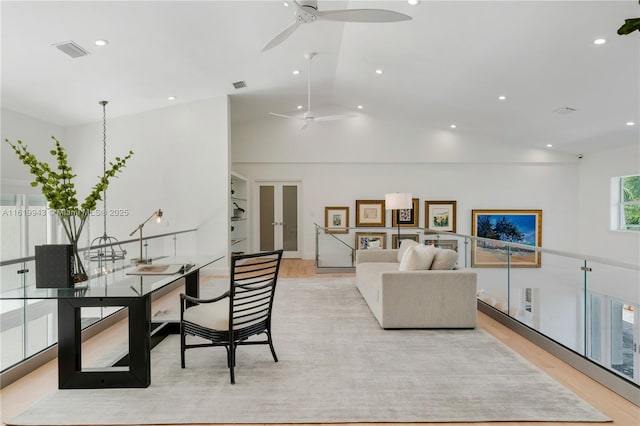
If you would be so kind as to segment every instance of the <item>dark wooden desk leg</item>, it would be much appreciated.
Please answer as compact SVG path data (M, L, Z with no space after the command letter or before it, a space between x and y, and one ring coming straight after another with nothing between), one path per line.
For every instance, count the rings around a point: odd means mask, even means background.
M148 294L147 296L137 299L129 305L129 371L137 380L137 387L149 387L151 380L150 358L151 344L151 298Z
M151 325L151 298L149 294L142 297L132 297L103 299L99 298L58 299L58 352L59 374L59 389L129 388L138 388L149 387L151 380L150 355L151 345L150 333ZM82 369L81 354L82 337L81 332L81 307L100 307L102 306L123 306L128 308L129 354L129 365L124 367L110 367Z
M64 388L67 381L73 378L76 373L81 370L82 361L81 363L81 316L80 309L76 308L68 299L58 299L58 352L59 388Z
M199 269L189 273L189 274L185 275L185 294L198 298L199 296ZM187 307L195 305L191 302L187 302Z

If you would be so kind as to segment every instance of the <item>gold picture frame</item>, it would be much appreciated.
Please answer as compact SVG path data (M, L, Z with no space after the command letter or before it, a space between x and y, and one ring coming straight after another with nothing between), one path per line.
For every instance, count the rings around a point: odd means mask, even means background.
M387 234L383 232L357 232L355 238L355 246L357 250L378 249L386 249L386 242Z
M345 234L349 233L349 207L345 206L330 206L325 208L325 233L332 234Z
M392 234L391 248L394 249L398 249L399 247L399 240L400 242L403 240L408 239L417 242L419 242L419 238L418 234L401 234L398 241L398 235L396 234Z
M413 209L403 209L393 210L392 215L392 227L397 227L399 223L401 227L409 227L416 228L418 227L419 209L419 198L412 198Z
M446 240L442 239L430 239L424 241L425 246L426 245L432 245L438 248L444 249L448 249L453 250L457 252L458 250L458 240L452 239L451 240L447 239Z
M385 227L385 200L356 200L356 227Z
M425 228L434 231L456 232L456 218L457 201L425 201Z
M472 214L472 236L495 239L496 243L485 240L473 240L471 246L471 267L500 268L512 267L521 268L541 268L541 252L519 247L512 247L508 251L506 245L500 242L508 241L524 245L541 247L542 225L542 210L479 210L473 209Z

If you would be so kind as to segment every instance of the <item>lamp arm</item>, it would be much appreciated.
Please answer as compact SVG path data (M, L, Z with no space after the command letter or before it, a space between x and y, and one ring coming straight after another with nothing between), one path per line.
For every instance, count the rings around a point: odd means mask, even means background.
M135 229L129 234L129 236L133 236L136 232L142 229L146 223L147 223L153 218L159 215L160 210L156 211L148 218ZM161 212L160 215L161 217Z

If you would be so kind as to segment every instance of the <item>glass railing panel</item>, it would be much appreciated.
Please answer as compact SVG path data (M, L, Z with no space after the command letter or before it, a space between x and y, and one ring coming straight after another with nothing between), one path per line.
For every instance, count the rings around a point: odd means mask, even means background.
M28 300L24 308L25 315L27 324L25 336L26 346L26 358L43 350L57 342L57 302L54 300Z
M332 231L326 232L325 228L316 227L316 242L317 246L316 253L316 266L319 268L347 268L355 266L355 252L353 248L355 244L355 232L351 229L347 229L338 233Z
M640 271L628 268L592 261L588 261L586 265L586 290L587 294L586 315L587 328L586 343L587 356L593 360L623 377L640 385L640 357L638 345L640 341Z
M28 300L0 300L0 338L3 342L0 346L0 369L4 370L49 347L57 342L57 300L30 299ZM127 277L126 273L131 267L131 259L139 256L139 241L134 239L120 244L119 250L127 251L124 259L108 260L98 257L92 260L90 254L96 252L81 249L84 265L90 275L103 280L105 285L117 282ZM163 235L143 241L143 254L152 258L154 262L161 262L163 257L182 256L181 248L192 247L195 240L194 232L188 231L183 233ZM1 278L0 291L5 292L22 289L26 286L35 286L36 276L35 260L3 265L0 269ZM81 317L82 327L85 328L119 311L122 307L110 307L81 308Z
M0 367L3 371L8 367L21 361L25 358L26 348L25 318L26 308L25 310L26 301L22 300L0 300L0 338L3 343L0 347Z
M529 262L530 258L524 259L525 253L520 253L521 259L512 254L509 271L509 294L508 305L503 312L579 354L584 355L584 338L585 334L584 309L584 273L582 268L584 261L579 259L561 256L550 253L538 253L541 267L521 267Z

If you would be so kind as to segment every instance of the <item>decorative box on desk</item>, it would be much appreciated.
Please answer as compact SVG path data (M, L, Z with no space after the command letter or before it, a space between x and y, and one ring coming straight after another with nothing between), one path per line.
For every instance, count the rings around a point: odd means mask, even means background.
M70 245L45 245L35 246L36 287L41 288L72 288L74 285L74 260L73 247Z

